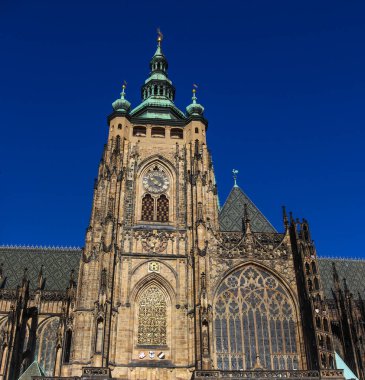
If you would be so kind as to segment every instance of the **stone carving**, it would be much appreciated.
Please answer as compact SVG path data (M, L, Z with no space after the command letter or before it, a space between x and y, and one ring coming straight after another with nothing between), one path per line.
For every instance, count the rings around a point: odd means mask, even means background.
M174 241L174 233L165 231L150 230L148 231L136 231L133 236L138 240L140 240L142 245L143 251L149 253L161 253L166 251L169 240Z

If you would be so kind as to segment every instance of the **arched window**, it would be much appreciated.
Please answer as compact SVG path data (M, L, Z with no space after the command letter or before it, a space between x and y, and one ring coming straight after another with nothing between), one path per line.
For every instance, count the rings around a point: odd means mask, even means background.
M170 137L174 139L183 139L183 129L177 128L172 128L170 132Z
M319 282L317 277L315 277L314 280L314 286L315 290L319 290Z
M65 363L69 363L70 361L71 354L72 336L72 330L70 329L68 330L67 330L65 338L64 351L64 355L63 362Z
M167 343L166 337L167 321L167 304L165 294L158 286L153 284L147 287L141 294L138 304L138 336L137 341L138 345L157 345L161 346Z
M167 195L161 195L157 200L157 221L160 222L168 222L169 218L169 201L166 196Z
M309 263L305 263L306 274L309 275L310 273L310 267Z
M151 130L151 136L154 137L164 138L165 136L165 129L161 127L153 127Z
M149 194L147 194L143 197L142 202L142 214L141 219L144 221L153 221L154 217L154 201L151 195Z
M313 274L316 274L317 272L317 270L315 262L312 262L311 266L312 264L312 270Z
M197 128L195 128L195 133L199 133L199 129Z
M331 351L332 350L332 346L330 337L328 336L326 336L326 346L327 350Z
M329 330L328 321L325 317L323 320L324 331L325 330L327 333Z
M224 370L246 370L253 369L259 354L261 364L267 369L299 369L299 358L297 344L296 320L294 306L288 293L275 277L265 271L251 265L237 270L228 276L219 287L214 302L214 326L217 361L218 368Z
M37 335L36 350L36 354L38 357L38 362L44 372L45 376L53 376L56 354L57 332L58 332L59 320L54 317L51 321L47 322L42 326L40 328Z
M133 128L133 136L140 137L145 137L146 135L146 127L141 126L137 126Z
M99 318L97 321L96 335L95 346L95 352L100 353L102 352L103 334L103 319Z
M321 321L320 317L317 316L316 319L316 326L319 330L321 327Z

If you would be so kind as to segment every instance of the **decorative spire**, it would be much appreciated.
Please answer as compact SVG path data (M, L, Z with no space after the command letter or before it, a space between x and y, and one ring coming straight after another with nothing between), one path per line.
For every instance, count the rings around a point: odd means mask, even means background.
M191 104L187 106L186 110L188 115L191 116L199 116L203 115L204 109L205 108L201 105L197 103L197 99L196 94L198 86L199 85L193 84L192 94L193 94L192 98L192 102Z
M244 205L244 221L247 226L247 222L248 224L250 221L248 213L248 207L246 202Z
M124 81L122 87L121 97L112 103L113 108L114 110L119 112L128 113L129 110L131 105L129 101L125 99L125 90L128 82Z
M284 226L286 230L288 229L289 225L288 219L285 206L282 206L283 214L283 220Z
M44 266L42 264L38 275L38 289L41 290L43 289L43 270Z
M165 100L173 102L175 95L175 89L172 84L171 80L168 79L167 71L168 67L168 63L166 58L162 51L161 44L163 36L159 28L157 31L158 35L157 40L157 49L150 62L150 75L147 79L142 87L141 91L143 100L146 100L150 98L158 102Z
M22 280L22 284L25 285L28 280L28 268L24 268L23 276Z
M75 286L76 282L75 284L74 272L75 272L73 268L70 272L70 277L69 281L70 287L71 287Z
M238 187L237 182L237 176L239 172L238 170L234 169L233 168L232 172L234 183L234 187Z
M335 263L336 262L332 262L332 268L333 278L333 282L335 286L335 288L337 291L340 287L339 283L340 283L339 277Z

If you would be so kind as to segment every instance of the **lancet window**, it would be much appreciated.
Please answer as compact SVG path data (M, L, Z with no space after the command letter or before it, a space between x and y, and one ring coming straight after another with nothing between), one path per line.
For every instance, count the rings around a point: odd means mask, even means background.
M150 285L144 290L139 299L138 306L138 336L137 341L138 345L166 345L167 313L167 301L164 292L156 285Z
M53 372L55 363L56 355L56 350L57 334L59 323L59 319L54 318L41 327L38 333L37 339L36 350L38 357L38 362L44 372L45 376L53 376Z
M143 197L142 202L142 220L145 221L153 221L154 219L154 200L150 194L147 194Z
M161 195L157 200L157 221L162 222L168 222L169 218L169 201L166 196L167 195Z
M220 286L215 297L214 310L214 327L217 362L218 368L224 370L246 370L253 369L258 363L266 369L299 369L299 358L296 321L294 306L288 293L276 278L267 272L255 266L247 266L242 269L237 270L228 276Z

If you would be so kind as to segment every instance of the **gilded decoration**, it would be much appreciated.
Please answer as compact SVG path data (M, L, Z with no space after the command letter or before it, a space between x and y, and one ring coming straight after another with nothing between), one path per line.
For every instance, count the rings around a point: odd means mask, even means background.
M159 273L160 271L160 263L156 262L150 262L148 265L148 271L150 272L154 272Z
M297 322L293 303L290 296L279 280L267 272L257 267L250 265L235 271L225 278L219 287L214 301L214 329L218 368L222 370L252 370L259 359L265 369L280 370L299 368L299 350L297 340Z
M167 304L165 295L161 289L156 285L149 285L143 292L139 300L138 309L138 337L137 339L138 345L166 345L167 315Z

